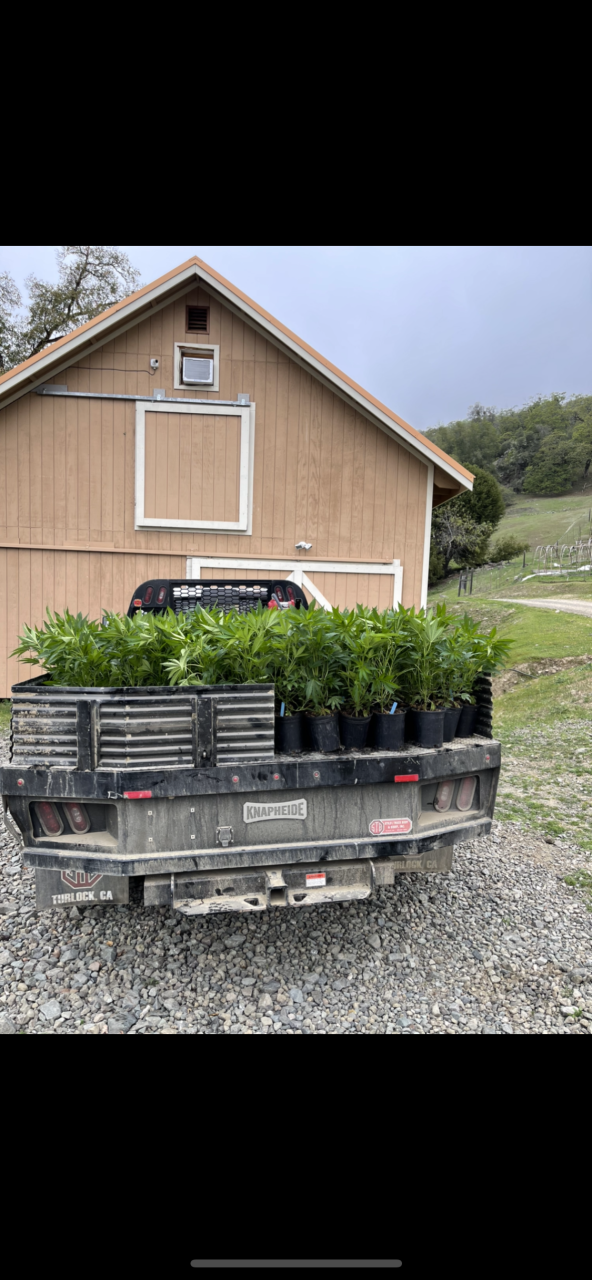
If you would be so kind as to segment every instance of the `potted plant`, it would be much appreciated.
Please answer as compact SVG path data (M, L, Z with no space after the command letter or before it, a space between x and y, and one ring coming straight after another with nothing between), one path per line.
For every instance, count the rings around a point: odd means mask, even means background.
M463 686L466 680L467 647L458 625L446 637L441 656L442 669L440 695L441 701L444 711L443 742L452 741L456 733L463 706L462 694Z
M417 615L413 609L408 614L408 631L409 647L406 680L408 684L410 709L406 717L406 733L409 740L425 747L440 747L443 741L444 710L441 704L441 688L445 655L447 618L430 610L426 613L421 609Z
M371 686L373 714L369 735L369 739L374 747L389 750L396 750L403 746L405 738L405 717L406 709L403 703L403 685L407 653L406 634L407 612L400 605L397 611L389 610L381 614L376 610L372 610L372 623L380 641L372 656L373 673Z
M305 714L303 709L306 701L305 687L306 683L305 667L306 647L300 623L304 611L287 610L275 613L278 622L274 638L271 671L275 687L276 702L275 731L276 750L282 753L297 754L303 750L306 740Z
M321 609L310 607L303 615L301 622L304 646L303 661L304 694L307 724L312 749L324 752L337 751L340 746L338 711L344 700L341 678L341 650L339 642L339 611L335 609L330 614Z
M511 641L498 638L496 627L488 633L479 633L477 625L466 614L457 629L459 649L458 674L458 698L462 707L456 731L457 737L469 737L473 735L476 728L478 713L474 691L475 680L481 672L492 674L503 667L507 658Z
M373 630L363 610L359 608L356 612L345 611L341 617L341 650L342 668L341 675L344 702L339 717L341 742L345 749L363 749L366 744L375 698L374 686L379 650L386 647L386 637Z

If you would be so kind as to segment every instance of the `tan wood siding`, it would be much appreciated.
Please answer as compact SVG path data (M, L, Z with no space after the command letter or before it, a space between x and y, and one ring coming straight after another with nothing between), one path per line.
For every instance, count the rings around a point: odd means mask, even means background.
M358 602L381 609L393 608L394 579L392 574L359 574L335 572L327 573L315 571L307 574L311 581L331 604L341 609L353 609Z
M173 395L173 343L186 341L186 304L210 305L210 331L203 343L220 345L220 391L203 395L206 400L235 399L245 391L256 405L252 534L135 530L135 405L133 401L69 399L28 394L0 412L0 543L78 547L88 570L74 568L76 553L41 553L52 561L53 585L37 566L21 588L20 571L5 589L0 677L23 621L31 620L31 592L42 606L84 608L108 607L110 597L126 608L135 585L151 574L140 568L141 556L108 555L91 570L87 545L146 552L152 559L173 557L176 573L184 573L186 555L289 558L300 539L313 543L311 558L379 562L399 559L403 567L403 604L420 604L428 467L203 290L197 289L80 360L53 380L72 390L151 396L155 384ZM204 428L188 437L187 416L171 413L165 434L153 433L154 454L146 474L147 513L158 510L156 484L163 486L169 518L200 518L209 501L236 515L238 472L236 439L226 417L223 455L211 450L204 463ZM393 599L380 575L344 583L346 575L336 575L336 593L324 589L321 574L314 578L328 598L353 604L352 590L364 604ZM1 554L14 575L21 558L6 548ZM130 561L126 587L109 589ZM154 377L148 372L151 357L161 361ZM193 391L175 391L174 395L192 399Z
M46 618L46 608L61 614L68 607L72 613L80 612L94 619L100 618L105 611L127 612L134 591L139 584L151 578L179 577L185 573L185 558L166 555L131 556L98 553L0 549L0 696L9 697L11 685L40 673L38 668L20 663L8 655L16 647L23 624L41 625Z
M150 518L237 521L239 517L239 495L241 423L238 417L199 414L147 413L145 417L145 516Z

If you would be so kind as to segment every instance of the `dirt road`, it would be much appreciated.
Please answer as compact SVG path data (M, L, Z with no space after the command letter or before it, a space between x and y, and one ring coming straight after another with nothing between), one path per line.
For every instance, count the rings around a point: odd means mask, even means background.
M592 601L553 599L523 598L500 598L501 602L549 609L553 611L568 612L583 616L592 617Z

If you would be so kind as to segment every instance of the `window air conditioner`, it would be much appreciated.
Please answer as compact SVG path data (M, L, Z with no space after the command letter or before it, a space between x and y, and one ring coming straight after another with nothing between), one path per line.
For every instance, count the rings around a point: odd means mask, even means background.
M184 384L193 385L205 385L213 383L214 377L214 360L209 358L182 357L182 380Z

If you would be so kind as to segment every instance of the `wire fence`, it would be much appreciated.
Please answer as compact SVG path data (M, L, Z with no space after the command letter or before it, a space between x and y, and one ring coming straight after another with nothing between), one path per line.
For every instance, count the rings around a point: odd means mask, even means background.
M536 578L561 578L567 581L581 579L592 573L592 538L584 542L581 538L571 544L538 545L533 552L525 552L515 559L486 564L480 567L459 570L457 595L488 595L516 582Z
M578 526L578 537L571 542L548 544L543 543L513 559L493 563L489 562L480 567L460 569L458 576L457 598L463 595L487 595L513 583L537 577L551 577L576 580L583 577L592 570L592 507L588 513L588 521ZM582 537L582 527L586 528L587 523L589 530L588 537Z

